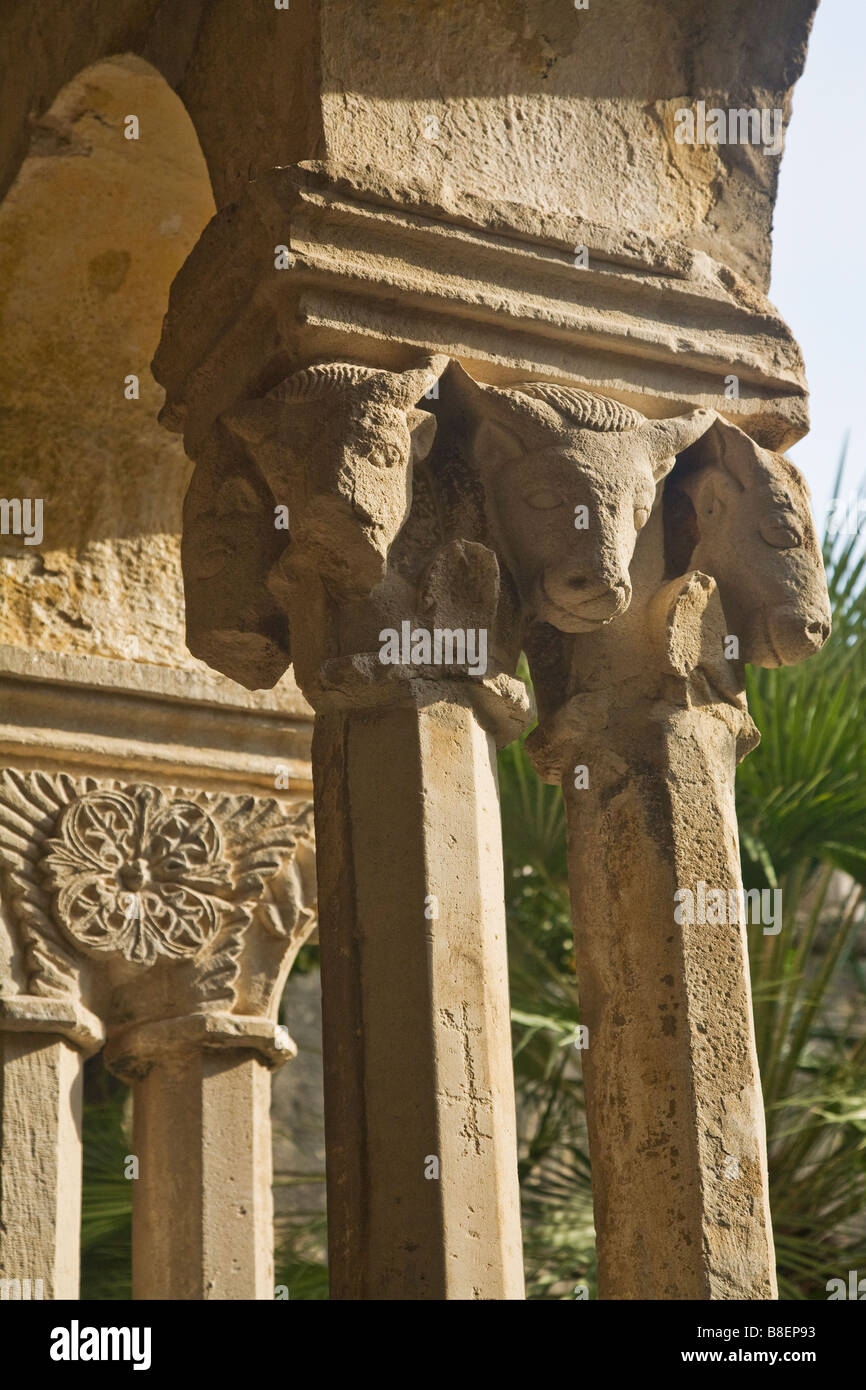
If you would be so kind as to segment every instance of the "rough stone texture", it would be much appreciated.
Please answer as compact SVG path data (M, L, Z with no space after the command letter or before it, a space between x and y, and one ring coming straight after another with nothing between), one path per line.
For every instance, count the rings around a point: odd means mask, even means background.
M4 345L0 366L1 496L44 499L44 542L32 548L13 536L0 537L4 598L0 613L0 640L21 647L186 665L179 591L179 520L188 471L183 455L155 422L161 398L147 365L158 337L167 287L212 210L202 157L183 109L156 74L136 59L105 63L67 87L35 132L31 155L0 209L0 324ZM123 139L125 113L138 113L142 132L139 142ZM140 400L124 399L124 378L131 372L140 377Z
M717 420L671 475L667 528L660 504L639 539L631 571L635 595L628 613L593 636L564 639L540 629L532 642L542 720L529 742L540 775L563 785L569 824L569 866L582 1016L590 1031L584 1065L602 1298L726 1299L776 1297L766 1173L765 1131L753 1031L744 919L729 920L730 893L742 893L734 796L735 765L758 741L745 704L743 664L725 645L738 631L730 616L745 617L740 655L770 665L802 659L822 644L830 629L824 570L796 469L762 451L731 426ZM676 921L675 908L683 889L697 895L700 882L725 894L726 912L717 923ZM684 527L681 490L705 502L695 507L701 535ZM782 652L767 647L765 634L779 629L780 593L786 636ZM707 566L664 581L684 555ZM578 766L588 769L588 785L574 775ZM736 459L741 482L727 470Z
M688 0L591 6L584 13L556 0L486 0L471 7L449 0L419 9L411 0L372 0L361 8L346 0L295 0L285 13L263 4L240 11L232 0L173 10L152 0L104 0L91 6L87 26L45 1L16 5L0 32L0 73L7 92L0 148L3 182L11 178L27 147L26 117L47 107L65 81L98 58L131 50L150 61L178 91L193 119L213 178L218 207L235 199L252 172L323 157L334 170L361 168L380 187L430 203L454 220L478 206L507 202L533 236L551 219L588 218L610 227L624 226L709 251L762 288L768 281L770 224L778 161L738 146L678 146L673 137L674 110L701 97L721 107L790 107L790 89L801 69L815 0L785 0L768 13L740 0L710 12ZM19 54L31 51L35 61L22 66Z
M153 1292L176 1217L181 1297L260 1295L268 1280L264 1060L277 1061L276 1000L310 889L279 876L246 833L280 711L290 724L291 803L304 772L290 660L315 719L333 1289L348 1297L521 1297L514 1130L493 748L524 728L529 704L513 672L527 650L543 716L534 745L542 774L561 780L578 753L592 764L589 792L568 791L581 989L593 1033L586 1077L604 1294L657 1297L773 1296L762 1130L742 935L670 930L666 898L710 871L737 885L734 762L753 742L740 662L718 655L727 628L741 637L741 659L801 660L827 637L827 601L803 485L780 454L807 426L803 365L791 335L764 297L778 159L748 145L678 145L672 130L680 106L789 108L815 0L784 0L770 15L742 0L709 12L692 0L571 7L558 0L433 0L293 0L291 7L92 0L86 24L47 1L20 2L0 22L0 155L3 330L17 344L0 371L6 494L47 497L45 546L10 545L0 640L51 654L31 674L8 657L2 934L4 1032L49 1035L48 1048L97 1047L105 1015L110 1065L137 1084L141 1144L168 1155L176 1116L188 1165L164 1203L149 1184L137 1204L138 1289ZM247 689L283 684L269 704L244 704L181 655L177 531L186 471L176 444L152 431L159 396L146 368L169 283L215 204L218 209L175 276L153 373L167 395L160 416L196 464L185 508L183 562L191 650ZM380 659L382 631L404 626L485 633L484 670L457 656ZM88 835L121 841L121 884L76 865L76 818L92 815ZM171 890L153 888L152 818L197 848L172 857ZM159 666L199 672L191 700L152 674ZM634 858L622 857L611 804L634 826ZM133 109L147 136L122 144L121 119ZM677 1186L659 1218L657 1184L674 1172ZM285 825L292 811L266 808L258 829ZM122 379L137 370L142 400L123 401ZM228 835L230 866L216 853L209 822ZM75 675L85 654L109 689ZM74 693L66 718L55 699L65 681ZM220 1243L239 1214L237 1247Z
M659 238L637 237L593 223L548 228L532 238L509 207L484 206L473 218L446 223L436 205L401 203L397 193L379 194L358 174L341 178L318 162L260 173L238 200L215 217L173 285L169 320L184 323L185 331L164 334L153 367L168 396L163 417L171 429L184 430L189 453L219 414L249 396L258 396L292 370L329 357L403 370L421 353L454 355L481 380L507 386L539 374L612 397L653 417L667 417L691 407L710 407L746 426L765 447L786 448L806 430L807 418L802 360L789 331L767 300L720 261ZM575 265L576 244L587 249L586 267ZM728 390L730 374L737 376L737 394Z
M763 1117L752 1030L745 925L677 925L674 893L702 881L725 890L741 886L733 791L736 756L756 740L745 707L729 706L707 681L722 665L724 622L715 588L706 576L692 575L661 592L661 668L639 630L599 640L595 669L581 668L592 689L565 707L556 736L543 725L533 737L545 775L556 775L545 759L554 740L569 820L569 863L582 1017L590 1033L583 1057L602 1297L680 1299L775 1297ZM578 763L588 767L589 787L576 789L573 770Z
M427 472L436 420L424 407L446 363L435 359L396 373L326 363L299 374L216 422L238 440L274 499L286 497L292 523L285 550L259 578L286 613L296 676L317 712L313 751L317 830L331 1290L334 1297L371 1299L521 1298L523 1290L499 821L494 768L494 735L512 737L528 707L521 687L502 668L499 570L479 531L467 534L446 507L436 523L436 464ZM463 629L473 612L491 633L493 654L474 680L464 656L387 666L379 660L383 626L417 620L432 625L447 619ZM230 557L209 578L209 602L197 611L201 551L209 530L196 528L199 477L204 507L218 484L209 450L199 458L187 512L184 564L194 613L223 613L238 579ZM255 686L261 667L245 636L222 629L216 656ZM262 557L269 516L261 507Z
M164 1043L167 1048L216 1033L215 1045L225 1045L225 1036L243 1035L273 1063L290 1047L275 1025L279 998L293 958L315 926L311 809L308 803L290 814L275 801L192 792L6 770L0 776L0 863L13 945L19 949L25 993L83 1008L98 1016L107 1030L113 1069L133 1079L145 1073ZM4 981L6 998L15 997L10 981Z
M272 1298L272 1222L269 1071L294 1055L294 1044L277 1017L280 995L294 956L316 925L310 804L292 811L274 801L46 773L7 770L0 775L0 898L3 904L0 988L0 1036L3 1040L0 1266L12 1278L41 1277L53 1296L76 1296L80 1175L80 1056L106 1043L106 1063L134 1086L135 1153L142 1168L132 1189L135 1297ZM32 1240L32 1259L22 1252Z
M479 387L458 366L449 376L472 435L472 453L482 481L497 549L515 580L523 621L546 623L564 632L589 632L626 610L631 600L630 567L636 536L650 518L658 481L672 469L676 455L706 432L714 418L704 409L678 419L653 422L602 397L575 389L529 383L512 390Z
M163 1058L134 1088L133 1148L142 1156L141 1174L134 1189L133 1224L133 1298L138 1299L273 1299L273 1206L271 1188L270 1074L265 1064L246 1050L230 1049L222 1053L195 1051L176 1059Z
M208 671L175 669L138 662L116 661L91 656L39 652L12 646L0 646L0 748L5 765L20 770L83 771L171 785L178 780L212 791L266 794L290 801L312 789L309 764L310 710L287 676L272 693L252 693Z
M480 729L469 704L447 698L420 708L321 718L314 737L319 837L326 836L319 862L331 1297L363 1299L511 1299L523 1297L516 1144L499 818L492 739Z
M10 1030L7 1019L0 1015L0 1280L31 1280L31 1297L40 1297L35 1281L41 1281L41 1297L55 1299L75 1299L79 1294L79 1216L82 1166L81 1135L82 1064L79 1050L68 1041L39 1032ZM4 1297L22 1297L13 1284Z
M652 421L627 402L557 381L478 382L458 362L401 360L399 373L319 361L261 392L293 359L286 302L219 284L218 266L244 242L264 245L253 204L211 225L175 284L156 367L169 392L164 417L198 460L185 519L184 569L191 610L220 614L246 583L286 614L297 678L318 715L313 754L320 856L331 1288L354 1298L461 1296L440 1270L461 1259L462 1211L479 1212L471 1168L442 1212L413 1181L399 1136L416 1131L422 1103L436 1104L445 1057L418 1025L436 1011L437 962L406 961L404 979L420 969L417 1006L392 1024L400 1054L417 1058L409 1095L391 1049L377 1050L374 993L393 964L386 898L369 929L365 882L381 883L390 871L389 812L422 832L424 874L401 879L421 905L437 880L437 813L450 825L441 789L471 758L476 725L460 723L468 696L485 727L503 740L516 732L509 688L521 646L529 655L543 719L534 741L541 773L561 781L570 760L590 764L592 793L583 800L569 792L572 884L582 991L597 1049L586 1065L602 1296L669 1298L774 1297L764 1130L753 1038L744 933L671 932L675 892L707 874L727 891L740 884L732 774L755 734L742 695L742 663L721 656L726 624L714 577L737 618L767 604L766 632L784 626L784 655L796 660L820 646L829 630L825 584L803 489L791 467L706 407ZM414 668L404 651L396 667L381 664L383 629L430 625L439 611L465 631L474 620L489 634L492 663L478 681L465 669ZM257 572L231 555L208 570L206 603L195 587L212 529L197 521L240 468L259 490ZM488 1104L506 1142L489 1159L479 1272L471 1296L502 1296L509 1287L513 1243L496 1241L507 1215L495 1206L513 1160L510 1095L491 1089ZM418 456L392 410L428 406L399 393L404 376L426 394L437 433ZM263 682L245 634L229 628L209 659L252 686ZM484 893L476 828L454 843L455 856L472 867L462 888L461 918L472 921L473 893ZM434 711L459 723L437 765L412 752ZM746 534L759 536L754 589L737 605L742 583L735 555ZM337 383L350 399L329 417L311 412L312 382ZM183 328L211 285L217 348L201 326L193 343ZM685 459L670 497L669 554L664 549L661 484L681 452ZM381 422L357 447L368 382L376 383ZM275 560L268 539L272 513L284 498L289 515L285 546ZM625 854L609 802L632 804L633 850ZM386 769L395 786L382 809L385 750L409 767ZM655 940L658 958L639 988L639 955ZM376 779L377 829L363 826L365 799ZM395 1267L394 1247L418 1246L417 1264ZM228 493L226 529L251 513ZM264 353L255 348L270 313L277 332ZM725 478L731 486L723 533L717 501ZM467 1018L486 1006L465 982ZM661 1181L670 1193L662 1220L653 1203ZM744 625L744 651L762 654L756 634ZM680 574L695 552L711 571ZM232 449L209 447L222 430L237 443ZM680 1008L688 1026L659 1026ZM600 914L605 930L588 933L582 924ZM434 365L435 389L418 370ZM732 1187L726 1157L740 1165Z
M719 423L692 449L686 452L666 497L665 520L672 569L694 568L715 577L729 630L738 636L740 660L765 667L795 664L819 650L829 634L831 617L821 547L811 511L809 490L801 473L787 458L760 448L749 436L734 427Z

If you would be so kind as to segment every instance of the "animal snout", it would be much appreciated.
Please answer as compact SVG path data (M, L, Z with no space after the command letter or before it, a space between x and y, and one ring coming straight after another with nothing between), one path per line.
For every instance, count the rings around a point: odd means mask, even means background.
M811 655L823 646L830 634L831 626L829 614L804 613L796 608L787 606L774 609L768 616L768 628L774 654L781 665L795 664Z
M831 624L829 620L823 619L809 622L805 629L808 639L813 642L817 650L824 645L830 634L831 628Z
M582 571L572 571L552 577L546 586L553 600L588 623L605 623L626 610L631 600L631 587L627 579L622 578L610 583L601 581Z

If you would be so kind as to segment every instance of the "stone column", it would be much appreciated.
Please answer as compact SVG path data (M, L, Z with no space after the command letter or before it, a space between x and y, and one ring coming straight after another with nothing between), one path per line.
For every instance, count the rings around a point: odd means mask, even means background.
M523 1296L501 847L494 739L481 725L467 691L409 681L403 699L370 710L327 713L317 721L313 750L319 859L328 1189L332 1297L366 1299L511 1299Z
M631 610L609 628L559 647L561 688L540 696L543 720L529 742L540 774L563 785L569 828L569 864L582 1021L589 1028L584 1067L602 1298L745 1299L777 1296L767 1184L765 1130L754 1037L734 795L735 763L758 742L743 696L743 659L768 663L765 632L776 632L786 660L796 660L818 647L830 626L820 553L797 474L722 421L684 457L670 494L668 553L684 550L682 494L697 498L687 555L717 576L696 570L664 583L661 506L646 529L632 568L635 596ZM539 669L555 670L549 635L537 634ZM738 491L719 459L736 460Z
M20 995L0 998L0 1284L5 1298L76 1299L79 1286L79 1236L82 1160L81 1140L82 1058L100 1046L103 1034L100 1022L79 1005L59 999Z
M510 685L527 623L592 642L595 629L624 620L633 591L632 550L674 456L708 427L708 410L723 411L772 448L792 444L807 428L802 360L789 331L764 297L774 167L763 153L683 143L675 132L688 97L787 108L785 89L801 61L805 15L782 14L772 40L745 3L716 17L697 45L689 22L673 31L656 6L635 17L633 55L624 54L616 11L563 9L552 29L524 15L512 36L508 6L481 4L460 15L322 0L314 26L291 29L292 63L302 56L309 81L280 92L280 114L227 143L189 90L194 118L206 121L219 210L175 281L153 373L167 393L161 417L197 464L185 507L184 569L190 649L247 687L271 686L290 663L316 715L316 793L320 846L329 1131L332 1275L339 1294L390 1296L394 1257L384 1240L387 1184L416 1161L404 1128L419 1125L401 1083L401 1067L424 1079L423 1130L439 1112L438 1078L448 1076L432 1021L440 994L438 942L483 944L466 926L483 900L485 816L455 824L454 863L472 866L460 885L460 920L432 920L430 960L421 957L417 924L404 942L393 919L440 895L449 829L443 790L461 765L476 769L465 807L484 806L489 782L478 729L467 720L465 690L483 731L501 740L519 727ZM399 633L408 627L492 631L489 683L402 653L394 666L379 661L384 631ZM553 683L556 708L581 691L562 652L533 647L536 688ZM435 1287L454 1238L441 1210L433 1239L417 1255L415 1297ZM397 1014L390 936L397 935L407 983L426 1007ZM503 39L485 82L466 94L466 52L487 53L491 32ZM265 69L283 69L289 30L276 24L261 41ZM429 1233L429 1180L406 1219ZM599 98L598 75L616 54L616 95ZM505 1287L501 1248L489 1255L489 1289ZM386 81L373 52L402 54ZM499 1014L475 991L468 1018ZM647 91L645 52L655 53L659 86ZM371 1199L375 1230L360 1224Z
M452 535L438 524L434 482L420 468L432 445L435 422L422 397L436 386L446 360L432 359L399 373L328 362L300 372L260 399L223 414L219 428L244 446L275 499L285 499L291 539L256 591L243 563L226 565L200 589L205 531L196 508L226 484L233 451L205 444L190 492L184 563L191 582L191 642L236 670L267 660L264 621L254 643L238 624L264 611L261 595L273 594L288 619L296 678L317 713L313 744L322 966L331 1293L338 1299L515 1299L523 1296L516 1143L495 746L524 728L528 705L523 685L509 677L498 660L499 572L496 556L478 536ZM251 599L225 608L241 574Z
M296 1054L290 1039L266 1020L244 1019L234 1015L201 1014L122 1032L112 1039L106 1059L111 1069L133 1084L133 1148L140 1167L133 1191L133 1297L137 1299L270 1299L274 1297L272 1169L270 1113L271 1069Z
M761 1099L754 1044L744 925L676 922L677 893L702 881L727 892L741 887L733 790L738 735L747 737L747 715L738 722L725 702L696 703L684 685L678 701L671 678L668 691L631 690L625 708L612 687L573 698L558 716L559 755L552 768L536 745L537 766L549 780L559 773L567 807L570 877L582 1022L588 1029L588 1047L582 1052L592 1166L601 1296L640 1299L766 1298L775 1296ZM680 606L701 608L707 594L698 579L675 597ZM700 650L700 632L687 638Z

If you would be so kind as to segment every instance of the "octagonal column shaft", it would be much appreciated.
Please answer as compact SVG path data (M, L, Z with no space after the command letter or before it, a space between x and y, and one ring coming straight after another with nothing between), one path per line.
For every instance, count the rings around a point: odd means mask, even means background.
M449 700L318 716L313 744L322 968L331 1297L358 1299L521 1299L523 1284L499 815L494 746L469 704L453 692Z
M0 1034L3 1061L0 1070L0 1281L6 1281L3 1297L77 1298L79 1283L80 1214L82 1162L81 1137L82 1062L79 1052L65 1038L5 1031Z
M688 573L665 585L615 632L602 632L581 651L580 674L599 683L572 697L531 736L532 753L542 777L563 785L568 825L568 857L582 1023L588 1030L583 1062L598 1252L600 1297L623 1299L768 1299L776 1297L764 1117L754 1033L734 791L736 764L758 741L738 680L721 654L725 622L715 582L702 573Z
M197 1052L155 1068L134 1086L134 1148L140 1163L140 1177L133 1187L133 1296L137 1299L273 1299L273 1223L269 1070L256 1055L239 1050L222 1053Z
M294 1044L267 1020L246 1019L238 1015L201 1014L130 1029L113 1036L106 1053L111 1069L133 1085L133 1150L138 1163L133 1188L133 1298L162 1300L271 1299L274 1295L270 1067L295 1053Z
M82 1163L81 1133L83 1056L99 1047L102 1032L98 1021L73 1001L12 994L0 1000L0 1278L4 1298L74 1299L78 1297Z
M700 710L682 710L632 729L591 755L589 788L576 791L571 777L564 782L569 830L569 864L582 1021L589 1029L589 1047L582 1053L592 1166L601 1296L634 1299L748 1299L776 1297L767 1179L764 1116L754 1039L745 925L675 921L678 889L698 895L700 881L724 890L726 902L742 888L733 797L735 739L726 723Z

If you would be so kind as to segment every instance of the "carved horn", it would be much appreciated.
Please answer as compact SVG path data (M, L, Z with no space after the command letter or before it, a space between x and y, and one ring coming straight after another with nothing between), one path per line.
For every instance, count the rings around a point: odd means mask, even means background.
M374 383L387 383L392 391L395 406L405 408L412 406L433 386L447 366L448 358L442 354L423 358L416 366L399 372L352 363L328 362L314 365L296 372L268 393L268 398L288 402L301 402L319 399Z
M444 379L444 384L457 402L474 422L496 422L522 434L529 431L536 437L562 428L559 414L545 401L531 398L524 390L517 388L509 389L483 385L472 378L457 361L452 361Z
M407 408L414 406L443 374L450 361L446 355L436 354L422 360L418 365L398 373L389 373L394 377L395 404Z

